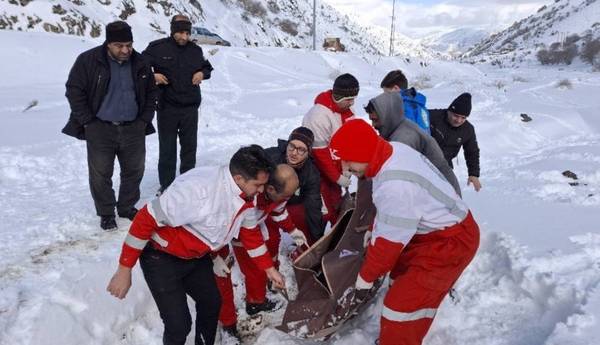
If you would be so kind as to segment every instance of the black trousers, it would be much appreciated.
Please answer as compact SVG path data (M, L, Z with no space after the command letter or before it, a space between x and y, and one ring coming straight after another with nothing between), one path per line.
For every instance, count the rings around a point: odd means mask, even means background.
M188 294L196 304L195 345L214 345L219 313L221 304L221 299L212 268L212 261L209 254L197 259L181 259L148 246L143 251L139 261L146 281L157 305L164 324L163 345L184 345L191 329L192 321L187 301Z
M177 139L179 136L180 150L180 172L181 174L195 167L196 163L197 140L198 120L198 108L165 106L157 111L157 121L159 140L159 161L158 166L159 180L161 187L166 188L175 180L177 160Z
M90 190L98 216L114 215L116 207L119 214L125 213L133 207L140 198L140 192L139 187L143 176L145 163L145 133L146 123L138 120L126 125L117 126L97 119L85 127L85 137L87 144L87 154ZM118 202L115 198L115 193L112 187L112 177L114 169L115 156L118 160L121 169L120 176L120 182Z

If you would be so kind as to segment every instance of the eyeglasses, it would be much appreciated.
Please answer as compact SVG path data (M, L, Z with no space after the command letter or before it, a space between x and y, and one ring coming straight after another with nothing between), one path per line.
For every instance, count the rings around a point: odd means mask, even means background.
M307 153L308 151L308 149L306 148L297 146L291 143L288 143L287 147L287 151L291 153L295 150L298 154L303 155Z

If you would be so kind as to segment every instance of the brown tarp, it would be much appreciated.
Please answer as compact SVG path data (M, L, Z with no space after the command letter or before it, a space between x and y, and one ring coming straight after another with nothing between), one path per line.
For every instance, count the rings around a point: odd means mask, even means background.
M295 300L288 303L280 330L302 338L326 338L330 336L372 298L382 283L378 281L365 299L360 301L353 297L353 287L364 258L363 238L365 232L373 222L376 213L371 194L372 186L370 181L360 180L355 198L346 193L338 221L329 233L314 244L293 262L293 266L298 287L298 294Z

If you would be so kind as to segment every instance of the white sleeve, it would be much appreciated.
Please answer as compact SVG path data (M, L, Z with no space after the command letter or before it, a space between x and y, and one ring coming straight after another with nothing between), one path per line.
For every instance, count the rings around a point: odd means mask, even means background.
M303 118L302 125L310 129L314 135L314 148L324 148L328 146L333 134L332 124L328 117L332 111L321 105L315 104Z
M393 242L399 242L406 245L417 231L417 226L422 218L422 211L418 206L422 197L421 188L410 182L394 180L385 182L373 190L373 201L376 208L377 212L372 235L372 244L378 236Z

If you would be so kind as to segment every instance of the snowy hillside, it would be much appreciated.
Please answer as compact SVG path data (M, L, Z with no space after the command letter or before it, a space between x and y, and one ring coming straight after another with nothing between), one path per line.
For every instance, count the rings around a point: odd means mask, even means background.
M255 143L270 147L299 125L317 93L330 87L340 72L354 73L362 85L354 111L365 118L362 105L380 92L379 81L390 69L403 68L411 81L420 80L430 107L446 107L457 94L470 90L474 103L470 121L475 125L480 146L483 188L478 194L466 185L466 168L462 156L454 164L465 198L481 228L482 242L477 256L456 285L456 296L443 301L425 345L600 345L600 117L600 75L529 66L516 70L433 61L426 67L403 59L266 47L211 47L210 61L215 68L212 78L202 83L203 99L200 116L198 165L223 164L239 146ZM7 82L0 84L0 251L0 345L82 344L161 345L162 322L138 266L134 269L133 286L124 302L113 298L104 290L114 270L130 221L118 217L119 231L102 232L89 193L85 143L59 133L70 114L63 87L69 69L78 53L99 43L93 39L40 32L0 31L0 41L9 48L0 55L0 73ZM385 288L372 304L327 343L335 345L373 344L376 339ZM151 200L158 187L157 169L158 151L157 135L147 137L146 173L141 185L142 197L138 207ZM275 345L315 345L273 330L282 311L265 321L266 328L249 337L246 344ZM241 302L243 286L235 266L236 299ZM291 291L295 290L291 270L285 269ZM568 169L579 176L576 181L561 174ZM527 113L534 121L522 123L520 113ZM34 99L38 104L24 112ZM115 186L119 186L117 167L115 173ZM246 318L242 303L239 316ZM203 13L208 18L208 6Z
M461 55L469 50L478 43L490 35L488 31L480 29L470 28L462 28L444 32L440 32L428 35L420 40L420 43L424 46L429 48L449 55L455 57Z
M172 16L180 12L189 15L194 23L217 33L236 46L270 46L312 48L312 0L211 0L207 1L123 0L118 1L104 0L60 0L52 1L32 0L0 1L0 29L63 33L94 38L101 41L104 37L103 30L106 23L120 19L128 21L134 27L134 40L145 43L169 33L169 21ZM325 37L340 37L343 43L350 51L374 54L379 53L385 46L384 42L364 28L358 25L350 18L339 13L329 5L323 3L318 6L317 47L321 46Z
M549 46L556 42L560 44L568 43L571 39L577 42L580 47L585 38L600 38L600 1L594 0L557 0L552 3L539 9L537 13L515 23L508 28L491 36L477 45L465 54L466 60L475 62L494 61L503 65L516 65L525 62L535 61L538 49Z

